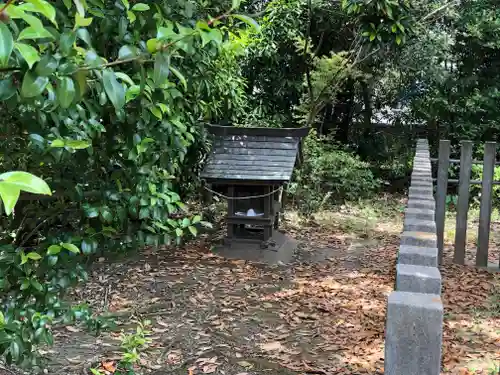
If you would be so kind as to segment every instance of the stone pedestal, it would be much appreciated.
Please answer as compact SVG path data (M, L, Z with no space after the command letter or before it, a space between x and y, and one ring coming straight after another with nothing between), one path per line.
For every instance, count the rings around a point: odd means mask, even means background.
M223 243L214 249L216 253L224 257L234 259L239 259L270 264L275 264L282 263L286 264L292 262L297 246L297 241L291 238L285 234L279 231L274 231L272 237L266 243L268 247L264 247L262 242L260 243L253 241L245 241L244 239L230 240L226 239Z

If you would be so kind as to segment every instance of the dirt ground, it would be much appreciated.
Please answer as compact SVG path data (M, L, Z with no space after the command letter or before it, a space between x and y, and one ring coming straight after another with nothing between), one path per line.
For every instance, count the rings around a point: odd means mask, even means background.
M209 243L202 241L182 249L146 249L137 257L121 263L102 262L94 267L90 281L73 293L76 299L87 302L96 309L117 314L118 330L134 329L133 322L150 320L152 344L142 357L140 373L183 375L210 373L227 375L302 374L382 374L386 299L394 285L395 260L399 241L400 218L375 222L370 218L351 219L355 213L347 211L348 222L340 216L324 216L299 225L293 220L286 222L286 231L300 242L294 264L274 266L224 259L211 253ZM443 274L443 298L446 312L444 337L443 374L486 374L500 359L500 326L499 307L491 297L499 284L498 274L451 264L451 247L447 248ZM70 327L57 331L56 346L45 354L52 360L49 373L60 374L82 374L92 364L119 358L119 332L108 332L96 337Z
M377 217L374 213L345 208L333 214L317 215L315 219L300 223L290 214L284 226L288 234L298 240L299 246L293 264L273 266L221 258L210 251L211 245L205 239L181 249L144 249L138 257L121 262L102 261L93 267L90 281L73 292L74 299L88 304L97 311L115 314L118 331L104 332L98 337L87 334L84 327L64 327L56 331L56 345L44 353L51 360L47 372L51 374L88 374L88 368L101 362L119 358L120 332L134 329L137 322L149 320L152 343L142 356L141 367L137 373L162 375L215 374L229 375L302 374L372 374L383 374L383 353L386 300L394 285L395 262L402 222L397 209L391 210L392 216ZM487 371L500 361L500 305L499 274L451 264L451 246L447 246L443 271L443 299L445 307L443 374L491 374ZM491 257L500 256L496 249Z

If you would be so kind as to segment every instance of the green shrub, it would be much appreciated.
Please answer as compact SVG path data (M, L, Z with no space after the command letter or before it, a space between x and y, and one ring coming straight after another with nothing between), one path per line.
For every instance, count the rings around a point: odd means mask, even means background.
M304 140L304 162L296 172L294 180L288 189L294 201L300 210L304 212L312 212L336 203L347 201L355 201L361 198L367 198L374 194L381 184L374 176L368 163L363 162L354 154L341 150L327 138L318 138L314 131Z
M475 205L479 206L481 197L481 193L482 185L471 185L470 192L470 198ZM500 208L500 185L493 185L492 192L492 206L495 208ZM481 165L473 164L471 171L471 180L482 180L483 176L483 166ZM495 167L494 170L493 181L500 181L500 167Z

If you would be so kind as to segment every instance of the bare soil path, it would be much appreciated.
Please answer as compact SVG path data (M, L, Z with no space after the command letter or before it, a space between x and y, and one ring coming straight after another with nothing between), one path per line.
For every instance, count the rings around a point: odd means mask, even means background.
M90 281L72 294L75 299L87 303L95 309L117 315L118 328L125 331L134 328L134 322L150 319L152 344L143 356L139 373L183 375L194 374L250 375L335 374L383 374L383 351L386 299L394 285L394 274L400 224L375 226L368 229L347 231L343 222L337 225L327 220L315 220L298 226L288 223L287 231L300 242L295 262L289 265L273 266L221 258L210 253L210 245L202 241L181 249L146 249L138 257L119 263L100 262L92 269ZM446 311L444 339L444 374L488 374L487 367L500 359L500 320L492 296L499 280L497 275L473 268L449 265L450 250L446 250L446 263L443 269L443 297ZM119 332L104 332L98 337L90 336L82 326L79 330L69 327L56 331L56 345L45 353L51 360L49 374L87 374L90 365L119 358Z

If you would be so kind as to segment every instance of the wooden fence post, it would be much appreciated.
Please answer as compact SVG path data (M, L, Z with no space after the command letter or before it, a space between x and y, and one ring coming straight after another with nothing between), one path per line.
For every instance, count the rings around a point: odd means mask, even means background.
M478 240L476 256L476 266L485 267L488 265L488 258L489 238L491 221L492 201L492 192L494 171L496 155L496 142L486 142L484 150L483 175L482 180L482 185L478 234Z
M473 145L471 141L462 141L461 146L460 171L458 194L455 241L454 263L461 264L465 264L465 256L467 233L467 222L469 203L469 197L470 177L472 165L472 151Z
M437 176L436 207L435 215L437 234L438 258L439 265L442 263L444 243L445 217L446 209L446 201L448 182L448 174L450 154L450 140L440 140L439 145L438 165Z

